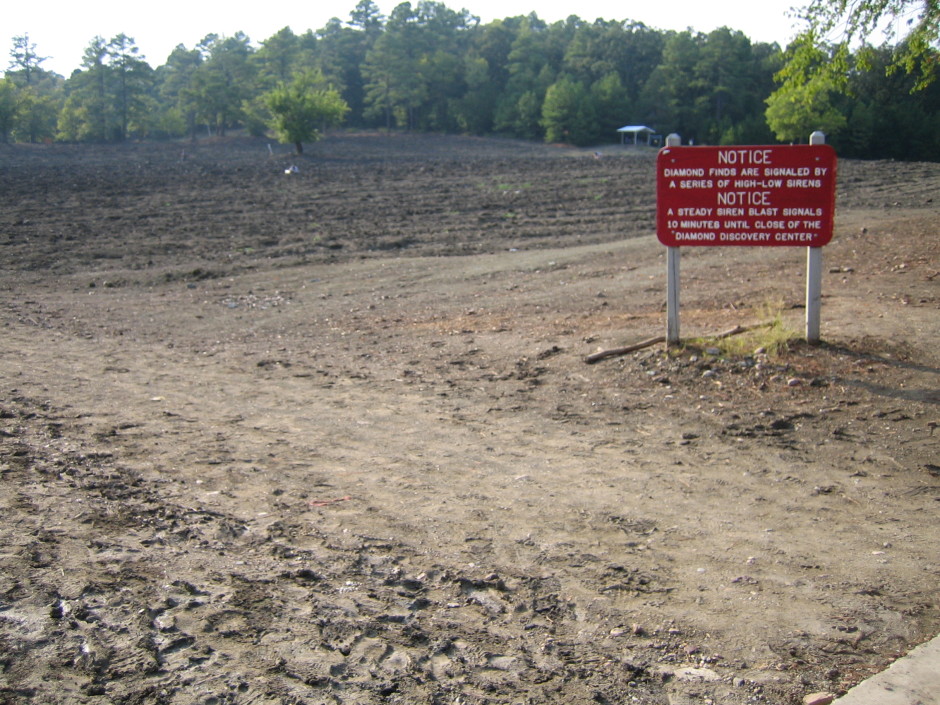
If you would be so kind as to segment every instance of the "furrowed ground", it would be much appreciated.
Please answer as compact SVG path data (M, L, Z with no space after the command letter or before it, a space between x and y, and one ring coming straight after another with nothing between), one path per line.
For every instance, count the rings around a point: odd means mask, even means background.
M257 140L106 147L0 145L0 703L462 703L791 704L816 691L841 692L939 631L938 580L940 260L940 164L840 162L836 236L824 250L822 344L762 354L760 333L734 354L698 338L778 314L797 331L801 328L805 253L799 248L684 248L682 267L682 349L652 347L587 366L584 356L663 333L666 258L654 235L654 153L608 148L604 154L517 142L453 137L336 134L299 159Z

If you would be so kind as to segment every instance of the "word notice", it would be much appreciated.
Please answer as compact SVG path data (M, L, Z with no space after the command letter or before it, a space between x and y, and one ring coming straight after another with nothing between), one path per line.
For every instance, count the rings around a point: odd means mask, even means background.
M793 146L666 147L659 151L657 162L657 237L665 246L792 246L819 247L828 243L832 237L835 206L836 154L830 145L797 145Z

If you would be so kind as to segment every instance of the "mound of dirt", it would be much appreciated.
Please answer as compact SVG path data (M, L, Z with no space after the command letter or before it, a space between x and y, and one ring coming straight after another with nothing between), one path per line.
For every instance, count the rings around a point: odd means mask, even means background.
M507 141L435 136L335 134L300 159L262 140L98 147L0 146L0 657L0 702L87 703L642 703L798 704L808 692L841 692L940 630L937 593L940 481L938 310L940 164L840 162L836 237L825 249L821 346L796 343L773 355L762 332L733 354L707 335L760 322L770 308L798 331L802 324L804 251L787 248L690 248L682 253L682 348L655 346L588 365L585 356L663 333L666 257L653 234L655 153L617 148L593 152Z

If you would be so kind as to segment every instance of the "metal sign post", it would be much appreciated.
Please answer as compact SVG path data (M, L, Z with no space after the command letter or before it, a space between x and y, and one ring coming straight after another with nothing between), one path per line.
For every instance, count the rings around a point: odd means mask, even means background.
M805 336L808 343L817 344L820 340L821 300L822 256L822 246L809 246L807 250L807 263ZM810 137L810 145L825 145L825 135L820 131L814 131Z
M680 249L676 246L667 246L667 328L666 341L667 345L677 345L680 339L679 312L680 262ZM681 143L681 137L673 132L666 139L665 144L666 148L679 147Z

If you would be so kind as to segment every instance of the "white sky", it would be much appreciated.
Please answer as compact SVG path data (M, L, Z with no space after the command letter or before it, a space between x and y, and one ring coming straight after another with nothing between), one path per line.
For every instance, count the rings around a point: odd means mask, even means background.
M256 45L287 25L297 34L322 28L332 16L347 21L358 0L327 3L296 0L282 0L268 7L242 2L220 4L203 0L167 0L157 3L129 3L125 0L100 0L90 5L69 0L48 0L35 6L25 2L9 2L0 16L0 71L8 69L13 37L28 33L40 56L49 57L41 66L68 77L79 65L85 48L97 34L108 39L122 32L134 39L141 53L152 67L160 66L178 43L192 49L208 33L230 36L239 31L245 32ZM454 9L465 8L485 22L535 11L541 19L552 22L574 14L590 23L596 18L640 21L653 28L708 32L722 25L743 31L752 41L787 43L796 33L789 10L804 5L809 0L675 0L666 3L605 0L581 0L575 3L548 3L532 0L443 0L444 4ZM375 0L378 7L387 16L400 0Z

